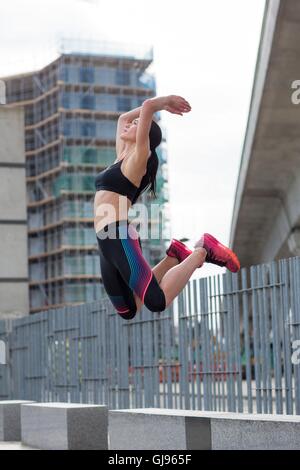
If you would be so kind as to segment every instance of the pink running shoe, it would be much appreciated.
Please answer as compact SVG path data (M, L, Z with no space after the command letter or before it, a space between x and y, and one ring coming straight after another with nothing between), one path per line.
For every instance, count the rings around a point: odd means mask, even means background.
M195 248L198 247L203 247L207 252L205 262L212 263L220 266L224 266L232 272L236 272L240 270L240 263L238 258L234 252L224 245L220 243L217 239L210 234L204 233L200 240L195 244Z
M177 258L178 261L181 262L189 256L192 252L184 243L178 240L174 239L173 238L169 247L166 251L166 253L168 256Z

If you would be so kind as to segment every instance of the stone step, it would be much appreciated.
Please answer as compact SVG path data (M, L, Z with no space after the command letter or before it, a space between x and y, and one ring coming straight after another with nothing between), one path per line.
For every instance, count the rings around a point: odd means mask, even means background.
M8 400L4 401L0 401L0 441L21 441L21 405L26 404L34 403L33 401L17 400Z
M75 403L45 403L25 404L21 406L21 434L22 444L44 450L102 450L108 448L108 410L106 406Z
M109 410L109 437L111 450L191 450L195 449L206 450L287 449L300 449L300 416L284 415L274 415L227 413L168 409L147 408L145 409L119 410Z

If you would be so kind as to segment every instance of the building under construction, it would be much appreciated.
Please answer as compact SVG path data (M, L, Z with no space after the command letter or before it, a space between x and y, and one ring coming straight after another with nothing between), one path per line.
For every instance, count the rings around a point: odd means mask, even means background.
M145 50L143 54L132 54L125 51L99 54L70 51L62 53L58 58L39 71L4 78L7 92L7 107L24 106L25 114L25 135L27 200L30 313L60 306L92 301L101 298L104 294L101 282L98 248L93 222L93 206L95 191L95 177L97 173L115 161L115 137L117 121L120 114L141 105L144 100L156 94L155 78L146 71L153 60L152 50ZM146 256L152 266L163 257L165 249L163 239L169 237L168 211L167 162L164 137L158 152L161 163L157 177L158 203L162 204L164 211L163 224L160 239L147 241ZM161 224L160 219L151 219L150 224ZM145 196L143 202L150 203L149 195Z

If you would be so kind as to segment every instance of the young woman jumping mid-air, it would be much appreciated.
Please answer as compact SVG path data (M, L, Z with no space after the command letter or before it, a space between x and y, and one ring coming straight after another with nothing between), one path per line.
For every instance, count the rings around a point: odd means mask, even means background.
M152 269L142 254L140 239L134 226L128 221L128 211L142 192L149 188L155 193L155 180L159 161L155 149L161 142L162 136L160 128L153 118L154 113L165 110L171 113L181 115L191 111L191 105L183 98L176 95L146 99L142 106L121 115L118 120L116 136L116 150L117 160L107 168L96 176L95 184L96 190L94 202L94 223L99 249L102 280L105 289L118 314L127 320L132 319L144 304L150 311L160 312L166 309L185 286L195 270L205 262L227 267L231 272L237 272L240 268L239 260L233 252L209 234L204 233L194 247L193 251L180 241L173 238L166 252L166 256Z

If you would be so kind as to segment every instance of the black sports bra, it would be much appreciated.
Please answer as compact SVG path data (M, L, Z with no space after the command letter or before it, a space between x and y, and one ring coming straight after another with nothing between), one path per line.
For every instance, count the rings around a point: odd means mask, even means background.
M157 155L152 153L147 162L147 172L143 177L139 187L132 183L122 172L121 168L121 164L123 160L119 160L97 174L95 181L95 185L96 191L101 190L108 190L124 195L128 197L133 204L139 195L143 190L150 182L150 167L149 163L151 159Z

